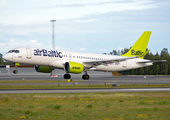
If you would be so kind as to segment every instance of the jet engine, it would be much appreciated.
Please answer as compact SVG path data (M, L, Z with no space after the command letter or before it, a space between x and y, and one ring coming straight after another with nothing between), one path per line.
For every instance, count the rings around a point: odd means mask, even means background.
M46 66L41 66L35 65L34 67L37 72L47 73L51 73L53 69L53 68Z
M69 73L81 74L82 73L84 69L83 64L74 62L66 62L65 65L65 70Z

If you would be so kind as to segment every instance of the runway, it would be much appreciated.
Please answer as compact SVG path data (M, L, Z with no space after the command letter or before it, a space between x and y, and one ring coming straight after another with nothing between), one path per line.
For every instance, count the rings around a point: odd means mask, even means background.
M14 93L12 94L17 93L80 93L95 92L139 92L154 91L170 91L170 88L137 88L133 89L135 88L131 89L132 88L125 89L121 89L117 88L111 89L110 88L106 89L105 88L103 89L64 89L48 90L50 89L46 90L42 89L36 90L0 90L0 94L9 94Z
M30 80L56 80L56 83L55 82L51 83L0 83L0 85L58 85L58 83L57 81L64 81L59 83L61 85L67 85L74 84L75 82L80 85L89 84L93 85L94 84L119 84L121 87L121 84L170 84L170 76L140 76L142 75L138 76L96 76L90 76L92 77L88 80L83 80L82 81L81 76L72 76L72 82L65 82L66 80L61 76L56 77L44 76L0 76L0 81L12 81L19 80L23 81ZM107 88L103 89L50 89L47 90L43 89L36 90L38 89L32 90L0 90L0 94L15 93L74 93L93 92L130 92L149 91L170 91L170 88L149 88L123 89L117 88L109 89L111 88Z
M76 81L79 84L101 84L105 83L112 84L116 83L119 84L170 84L170 76L145 76L139 75L141 76L90 76L92 77L88 80L82 80L81 76L72 76L72 82ZM0 76L0 81L7 81L12 80L10 81L21 80L56 80L56 83L37 83L31 84L33 83L16 84L15 85L41 85L48 84L48 85L52 84L53 85L58 84L57 81L61 81L65 82L65 83L59 83L62 84L74 84L72 83L66 83L65 81L68 81L64 79L63 80L63 76L54 77L46 76ZM14 85L14 84L10 83L0 83L0 85Z

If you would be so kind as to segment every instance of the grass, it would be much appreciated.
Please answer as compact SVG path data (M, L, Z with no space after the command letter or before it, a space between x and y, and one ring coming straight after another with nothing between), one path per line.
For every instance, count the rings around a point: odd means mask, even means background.
M90 119L97 120L144 120L142 119L151 120L163 120L170 119L170 92L129 92L125 93L121 92L121 93L64 93L53 93L47 94L49 93L19 94L0 94L0 119L26 119L30 120L34 119L45 120L57 119L62 120L92 120ZM112 87L112 84L105 84L105 83L98 85L93 84L79 85L75 85L73 82L73 85L63 85L59 83L64 81L46 80L41 81L37 80L35 81L33 80L20 80L16 81L0 81L0 83L52 83L58 83L58 85L0 85L0 89L62 89L91 88L119 88L117 87ZM170 84L127 84L125 85L120 85L119 89L120 88L137 88L158 87L170 87Z
M26 119L30 120L34 119L45 120L57 119L62 120L92 120L90 119L97 120L144 120L142 119L151 120L165 120L170 119L170 92L130 92L126 93L120 92L122 93L71 93L73 94L67 93L52 93L48 94L44 93L38 94L37 93L31 94L0 94L0 119Z

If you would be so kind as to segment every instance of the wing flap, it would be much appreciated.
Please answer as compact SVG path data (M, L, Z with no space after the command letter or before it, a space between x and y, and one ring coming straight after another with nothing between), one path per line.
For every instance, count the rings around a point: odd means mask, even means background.
M162 62L166 62L168 60L148 60L146 61L139 61L136 63L149 63Z
M87 67L93 67L101 65L108 65L110 63L116 63L130 59L138 58L136 57L122 57L120 58L113 59L105 60L91 61L87 61L82 63Z

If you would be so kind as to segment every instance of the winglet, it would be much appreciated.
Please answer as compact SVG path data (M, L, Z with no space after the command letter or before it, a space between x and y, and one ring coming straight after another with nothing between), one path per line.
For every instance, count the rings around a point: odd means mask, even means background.
M150 50L146 51L147 46L150 38L151 32L152 31L145 31L136 42L132 47L132 48L125 54L121 56L131 57L135 57L135 56L140 58L143 59L144 57Z

